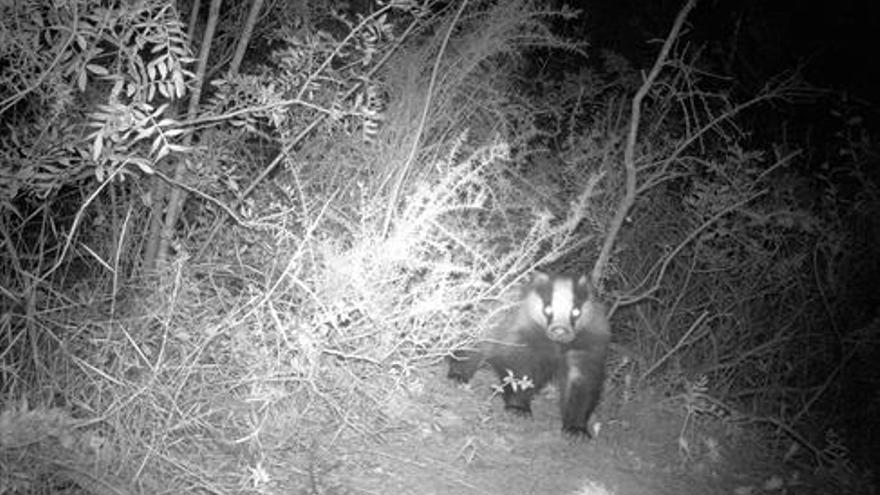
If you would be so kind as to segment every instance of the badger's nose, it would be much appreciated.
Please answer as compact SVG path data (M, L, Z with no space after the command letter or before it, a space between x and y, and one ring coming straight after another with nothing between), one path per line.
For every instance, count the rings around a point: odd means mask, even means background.
M574 333L573 329L569 326L563 325L553 325L548 328L547 333L548 338L554 341L562 343L568 343L574 340Z

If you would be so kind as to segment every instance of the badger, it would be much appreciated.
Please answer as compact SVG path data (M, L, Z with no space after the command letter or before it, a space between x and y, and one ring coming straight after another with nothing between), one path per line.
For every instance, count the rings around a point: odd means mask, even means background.
M534 273L525 288L518 306L504 318L475 349L454 351L449 359L448 378L466 384L485 361L490 365L502 381L505 410L530 417L532 397L553 379L559 390L563 433L578 437L592 438L589 420L600 399L605 373L605 361L611 337L609 324L604 305L596 299L592 285L586 277L538 272ZM533 386L525 388L519 385L528 378Z

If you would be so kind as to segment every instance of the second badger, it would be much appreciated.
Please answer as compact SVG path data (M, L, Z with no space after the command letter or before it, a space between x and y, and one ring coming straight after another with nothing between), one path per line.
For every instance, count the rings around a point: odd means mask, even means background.
M468 383L483 361L488 362L502 380L512 374L515 380L530 379L535 387L524 389L504 385L503 394L506 409L519 414L530 415L532 397L554 378L559 389L563 431L573 435L590 437L589 419L599 401L605 374L605 360L611 336L609 324L603 304L595 299L593 288L586 277L535 272L525 289L519 307L494 328L476 350L455 352L449 362L448 378Z

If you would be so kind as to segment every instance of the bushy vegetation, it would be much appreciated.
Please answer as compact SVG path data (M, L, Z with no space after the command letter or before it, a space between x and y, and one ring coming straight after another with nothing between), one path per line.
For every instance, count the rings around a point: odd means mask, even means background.
M810 89L793 73L769 82L759 94L739 96L674 35L647 81L621 54L594 52L550 29L577 13L545 10L538 1L466 2L439 8L408 2L378 4L372 14L276 2L254 17L245 9L180 13L163 0L131 4L14 2L3 10L0 200L4 254L0 268L0 353L2 478L11 491L76 485L95 493L113 493L134 479L141 490L270 491L283 485L282 449L313 454L316 444L366 437L413 418L398 397L417 392L427 370L454 349L471 343L500 310L510 306L520 279L536 267L592 273L613 310L615 350L605 408L610 417L640 395L660 398L652 407L674 409L684 417L678 445L690 456L707 455L698 427L706 421L766 433L780 452L843 475L858 471L847 448L845 424L832 421L854 405L876 414L879 408L847 385L877 386L880 378L867 372L878 351L875 334L877 261L870 255L877 238L876 144L856 106ZM801 137L780 134L797 108L831 106L840 120L828 122L840 138L821 150ZM543 56L579 62L579 70L548 74L534 62ZM242 42L251 48L242 68L227 65ZM644 93L636 112L630 105L639 90ZM610 257L593 269L603 248Z

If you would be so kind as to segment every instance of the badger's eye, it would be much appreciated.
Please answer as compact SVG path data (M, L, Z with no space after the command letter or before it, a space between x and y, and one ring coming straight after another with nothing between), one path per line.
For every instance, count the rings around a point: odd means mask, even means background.
M571 317L572 319L576 319L580 317L581 313L581 312L580 308L573 308L571 312Z
M552 312L552 308L550 305L546 305L545 307L544 305L543 311L544 315L549 318L552 317L553 311Z

